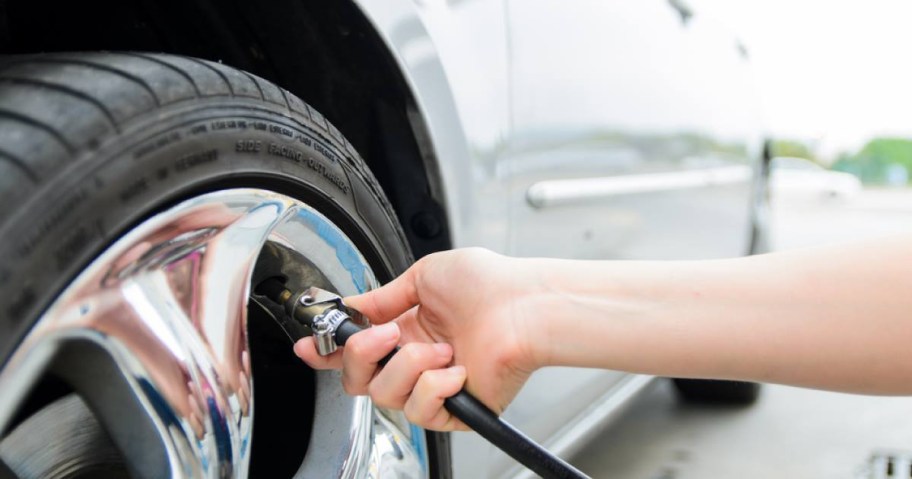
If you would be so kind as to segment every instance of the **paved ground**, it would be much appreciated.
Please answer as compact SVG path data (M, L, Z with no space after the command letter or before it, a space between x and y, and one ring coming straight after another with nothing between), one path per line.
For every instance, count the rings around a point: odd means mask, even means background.
M670 385L663 382L644 395L621 420L606 431L574 459L573 463L595 478L632 479L753 478L863 478L863 467L872 450L883 448L912 450L912 398L866 397L767 385L757 405L748 409L726 409L688 406L676 402ZM912 233L912 195L911 191L867 191L850 202L783 201L774 205L774 248L785 249L899 233Z

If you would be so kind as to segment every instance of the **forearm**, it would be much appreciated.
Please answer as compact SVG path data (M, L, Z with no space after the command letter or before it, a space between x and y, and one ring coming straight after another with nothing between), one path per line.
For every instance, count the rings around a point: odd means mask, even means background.
M544 272L536 297L528 301L541 320L542 362L547 364L598 367L670 376L752 380L867 393L912 393L912 237L885 241L726 260L683 262L582 262L534 259L534 268Z

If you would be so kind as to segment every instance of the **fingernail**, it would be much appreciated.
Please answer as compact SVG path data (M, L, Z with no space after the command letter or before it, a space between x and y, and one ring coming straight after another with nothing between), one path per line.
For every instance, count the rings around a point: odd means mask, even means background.
M296 341L294 347L295 356L300 357L301 357L301 351L303 351L307 346L307 338L303 338Z
M346 306L355 309L358 309L354 306L359 302L358 299L362 295L356 295L352 296L349 296L342 299L343 304Z
M455 377L465 377L466 375L466 370L464 366L460 365L456 365L449 368L448 367L448 372Z
M447 343L434 343L433 347L436 353L441 356L451 356L453 352L452 347Z
M301 357L302 357L302 353L301 352L306 346L306 341L305 339L301 339L294 343L293 350L296 356Z
M373 327L374 333L378 339L386 341L390 341L397 338L399 333L399 329L397 324L391 322L385 324Z

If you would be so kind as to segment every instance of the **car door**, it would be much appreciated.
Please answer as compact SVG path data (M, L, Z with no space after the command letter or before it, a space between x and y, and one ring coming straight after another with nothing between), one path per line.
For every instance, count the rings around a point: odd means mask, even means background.
M744 51L734 40L697 15L690 16L678 3L663 0L623 1L581 0L562 2L551 0L516 0L508 2L511 40L512 132L507 153L501 159L512 193L510 252L525 256L543 255L591 259L693 259L744 255L748 243L751 168L758 157L759 138L753 96L746 87Z
M745 255L750 235L751 176L759 155L760 137L753 96L746 79L744 51L731 37L689 13L683 5L662 0L620 1L588 0L507 0L510 77L510 134L497 161L502 183L508 190L508 253L521 256L544 256L583 259L695 259ZM504 416L536 440L570 451L564 437L584 438L585 420L581 418L612 398L628 393L634 377L616 372L553 367L536 373ZM483 474L494 478L508 470L505 465ZM477 451L498 457L498 451Z

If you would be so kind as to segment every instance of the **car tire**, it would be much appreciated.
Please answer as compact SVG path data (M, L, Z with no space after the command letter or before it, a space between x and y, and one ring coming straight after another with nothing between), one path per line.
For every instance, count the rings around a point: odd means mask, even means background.
M737 406L747 406L756 402L759 396L761 385L757 383L749 382L718 380L690 379L674 378L673 383L680 398L688 402L704 404L713 404Z
M221 64L193 58L149 53L64 53L0 58L0 211L0 382L21 345L48 309L91 262L143 222L184 201L227 189L254 188L306 203L348 236L383 283L406 269L413 260L403 233L383 192L357 152L322 115L290 93L265 80ZM450 477L448 435L426 432L430 477ZM0 421L0 434L7 435L12 423ZM0 404L4 395L14 391L0 388ZM19 411L18 424L27 412Z

